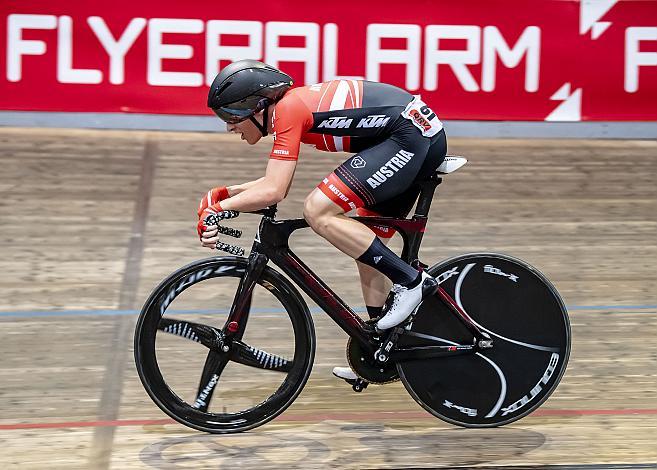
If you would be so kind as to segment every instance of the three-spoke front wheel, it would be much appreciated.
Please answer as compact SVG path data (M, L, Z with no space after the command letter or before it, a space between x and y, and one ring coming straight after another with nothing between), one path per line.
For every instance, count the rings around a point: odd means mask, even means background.
M198 261L178 270L162 282L153 292L142 309L135 331L135 360L140 379L151 398L164 412L184 425L206 432L217 433L239 432L264 424L285 410L301 392L311 371L315 348L314 328L307 306L295 288L279 273L267 266L258 280L238 324L232 323L229 313L241 280L247 270L247 260L239 257L223 257Z

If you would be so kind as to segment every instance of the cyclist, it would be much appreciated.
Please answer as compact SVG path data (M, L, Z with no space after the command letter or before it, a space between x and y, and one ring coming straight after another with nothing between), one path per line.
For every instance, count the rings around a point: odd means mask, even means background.
M208 105L227 125L228 131L237 133L252 146L271 132L274 141L264 177L240 185L213 188L202 198L198 211L199 219L197 229L203 246L213 249L218 238L216 226L205 226L204 220L207 215L226 210L247 211L258 210L279 202L285 198L293 178L299 153L300 143L310 144L320 150L332 152L349 152L353 154L321 182L305 199L303 214L312 229L338 249L356 260L364 298L370 318L377 318L376 329L386 330L398 325L414 313L424 297L436 291L437 281L424 272L420 272L402 260L385 245L395 232L385 227L370 228L344 215L355 208L358 215L407 216L419 194L417 181L433 173L443 161L447 150L445 133L438 117L420 98L392 85L361 80L337 80L291 89L293 82L288 75L266 64L253 60L240 60L222 69L209 88ZM348 368L335 367L333 373L338 377L352 381L357 375ZM391 297L382 311L390 288L386 277L392 281Z

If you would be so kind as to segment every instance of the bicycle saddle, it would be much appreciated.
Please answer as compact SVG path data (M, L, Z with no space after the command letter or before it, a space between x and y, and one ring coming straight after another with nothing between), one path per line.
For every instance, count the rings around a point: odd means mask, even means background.
M459 156L447 155L444 160L442 164L438 167L436 171L438 175L443 175L448 174L454 172L460 168L467 163L467 159L463 157Z

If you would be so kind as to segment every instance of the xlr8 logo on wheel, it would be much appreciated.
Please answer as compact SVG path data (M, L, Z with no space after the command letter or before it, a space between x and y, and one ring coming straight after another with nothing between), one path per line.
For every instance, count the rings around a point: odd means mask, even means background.
M507 414L512 413L522 408L530 402L542 392L544 386L548 383L555 371L560 357L558 353L552 353L546 369L543 375L533 388L525 395L515 402L508 406L502 408L502 416L506 416Z
M455 409L468 416L472 417L476 417L478 413L477 409L467 407L459 405L457 405L445 399L443 403L443 406Z
M228 269L226 266L221 266L216 269L205 269L194 273L184 278L178 284L171 288L160 304L160 314L162 315L170 304L176 298L178 294L191 285L213 274L218 274Z
M501 269L494 267L491 265L485 265L484 268L484 272L493 274L505 277L512 281L517 283L518 277L517 275L504 273Z

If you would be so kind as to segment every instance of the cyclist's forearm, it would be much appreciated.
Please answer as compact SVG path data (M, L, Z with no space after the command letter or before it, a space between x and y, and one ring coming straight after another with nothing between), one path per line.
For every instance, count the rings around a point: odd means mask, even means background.
M225 210L252 211L264 208L281 201L285 195L280 193L264 182L264 178L253 182L254 184L231 197L221 202L221 208Z
M264 180L264 177L259 178L259 179L240 184L236 185L228 186L227 188L230 198L250 188Z

